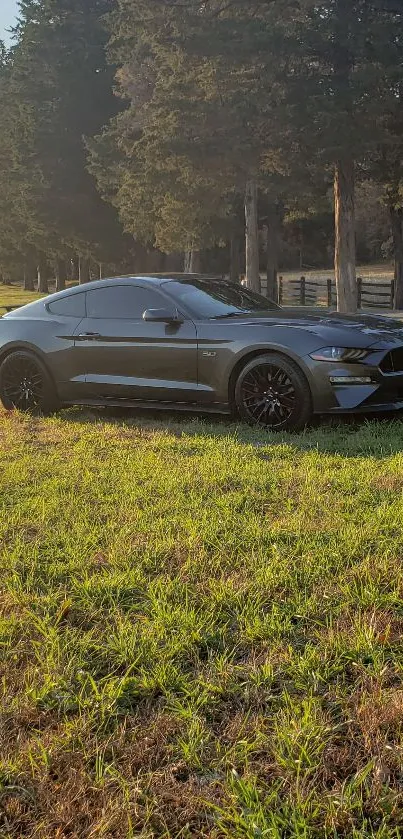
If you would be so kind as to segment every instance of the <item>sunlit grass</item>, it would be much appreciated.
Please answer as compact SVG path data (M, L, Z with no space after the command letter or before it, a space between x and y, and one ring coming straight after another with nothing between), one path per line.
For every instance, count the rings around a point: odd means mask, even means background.
M357 267L357 276L372 282L376 281L383 282L391 282L394 277L394 269L392 264L386 263L360 266ZM302 276L305 276L307 280L314 280L318 279L323 280L330 278L335 281L335 274L333 269L328 269L306 270L301 270L289 272L280 272L286 280L298 279Z
M0 413L0 626L2 718L0 780L0 835L8 837L194 837L254 839L258 837L341 837L397 839L403 818L401 781L403 698L402 683L403 573L403 425L400 421L327 424L298 436L275 437L229 422L208 423L171 416L114 418L73 409L47 421Z
M22 306L34 301L42 296L36 292L30 292L24 291L22 287L14 286L4 286L0 285L0 316L4 314L3 306Z
M2 307L7 306L13 306L17 307L22 306L41 298L45 296L35 291L33 292L25 291L22 286L14 284L9 286L0 285L0 317L5 313ZM54 294L55 288L54 283L49 285L49 292ZM76 283L70 283L67 285L76 285Z

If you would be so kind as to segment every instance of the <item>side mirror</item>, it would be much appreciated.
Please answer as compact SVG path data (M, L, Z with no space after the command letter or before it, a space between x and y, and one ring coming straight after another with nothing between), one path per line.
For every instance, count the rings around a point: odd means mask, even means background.
M169 309L162 308L160 309L149 309L144 312L143 317L144 322L152 322L159 323L174 324L178 325L183 323L183 319L179 315L177 311L173 311Z

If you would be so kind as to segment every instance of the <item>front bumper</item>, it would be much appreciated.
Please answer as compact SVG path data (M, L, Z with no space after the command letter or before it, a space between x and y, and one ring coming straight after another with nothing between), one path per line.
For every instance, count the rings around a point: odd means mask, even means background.
M392 411L403 409L403 370L395 372L384 372L381 368L388 351L373 351L363 364L350 364L331 362L316 362L309 358L304 359L310 373L314 413L348 413ZM358 378L370 379L370 383L345 383L349 379L353 380ZM337 383L338 378L343 379L343 383Z

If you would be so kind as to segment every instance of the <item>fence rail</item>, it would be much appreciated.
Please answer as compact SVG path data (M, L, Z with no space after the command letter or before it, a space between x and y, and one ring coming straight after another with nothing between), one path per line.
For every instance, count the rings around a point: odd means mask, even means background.
M278 296L280 305L321 306L334 307L337 303L336 285L334 279L330 278L318 279L310 279L303 276L297 279L287 279L280 275L278 283ZM359 309L364 308L393 309L395 297L395 281L378 281L359 277L357 281L357 305ZM262 280L262 293L267 292L267 284Z

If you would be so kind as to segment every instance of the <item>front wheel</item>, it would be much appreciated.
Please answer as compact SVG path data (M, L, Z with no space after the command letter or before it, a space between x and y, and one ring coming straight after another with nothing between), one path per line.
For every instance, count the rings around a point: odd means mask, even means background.
M280 355L270 353L251 360L240 373L235 388L235 401L238 412L242 419L252 425L262 426L274 431L298 431L305 427L312 416L312 401L309 386L303 374L295 363Z
M30 352L21 350L13 352L7 356L0 367L0 399L4 407L8 410L16 409L22 412L43 415L49 414L57 410L58 402L53 383L48 372L45 367L37 357Z

